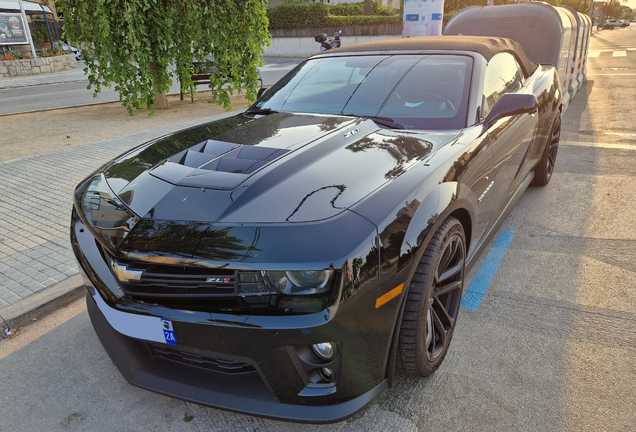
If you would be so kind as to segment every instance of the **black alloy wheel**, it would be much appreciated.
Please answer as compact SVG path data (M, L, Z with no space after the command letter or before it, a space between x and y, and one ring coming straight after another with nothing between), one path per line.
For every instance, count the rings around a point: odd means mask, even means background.
M535 186L544 186L548 184L551 179L554 169L557 156L561 129L561 115L558 113L552 127L545 146L542 157L535 168L535 176L531 184Z
M422 256L413 277L407 294L405 308L400 329L397 365L402 372L412 376L429 376L442 364L450 345L460 306L463 289L466 255L465 236L463 227L457 218L448 217L436 231Z

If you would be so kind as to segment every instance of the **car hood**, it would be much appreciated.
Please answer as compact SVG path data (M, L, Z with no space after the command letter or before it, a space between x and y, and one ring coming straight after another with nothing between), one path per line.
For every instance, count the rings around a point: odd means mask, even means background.
M330 218L347 209L386 183L400 176L438 148L456 138L458 131L428 133L382 129L369 119L336 116L276 113L265 116L240 115L186 130L146 144L117 159L104 169L103 174L113 192L137 215L145 219L190 221L220 223L261 223L308 222Z

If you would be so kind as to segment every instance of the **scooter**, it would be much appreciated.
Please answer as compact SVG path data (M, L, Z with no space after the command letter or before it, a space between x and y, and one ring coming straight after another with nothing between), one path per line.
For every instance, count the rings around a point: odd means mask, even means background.
M63 49L66 51L70 50L74 53L76 60L77 61L78 61L82 60L82 56L80 52L77 48L70 45L67 41L63 41Z
M314 38L316 42L320 43L320 51L331 50L329 49L340 48L341 44L340 36L343 30L338 30L340 31L334 33L333 39L329 39L326 33L316 34Z

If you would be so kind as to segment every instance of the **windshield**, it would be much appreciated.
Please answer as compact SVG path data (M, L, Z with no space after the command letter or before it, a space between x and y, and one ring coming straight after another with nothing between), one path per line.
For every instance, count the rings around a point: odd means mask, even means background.
M365 116L376 116L391 120L409 129L459 129L465 127L472 66L472 59L468 56L450 55L375 55L371 56L331 57L308 60L283 78L255 104L254 108L277 111Z

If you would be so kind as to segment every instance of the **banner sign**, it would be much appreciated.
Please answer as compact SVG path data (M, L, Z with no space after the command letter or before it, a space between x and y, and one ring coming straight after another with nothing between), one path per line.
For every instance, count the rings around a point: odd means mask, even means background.
M29 44L28 36L25 30L25 25L22 18L22 14L18 13L0 13L0 45L8 45Z
M403 30L402 37L433 36L440 36L442 32L442 20L443 16L444 0L404 0L404 7Z

